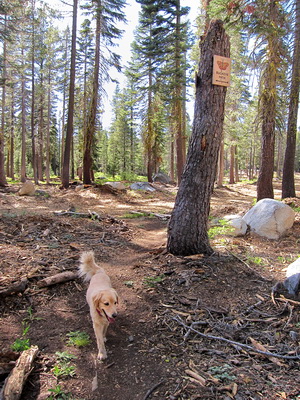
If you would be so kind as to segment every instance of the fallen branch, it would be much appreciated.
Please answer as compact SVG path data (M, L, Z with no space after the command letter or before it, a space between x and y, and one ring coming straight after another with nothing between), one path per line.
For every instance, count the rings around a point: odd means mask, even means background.
M33 367L33 363L38 353L38 347L33 345L30 349L23 351L17 361L15 366L6 380L4 386L2 394L3 396L3 400L19 400L21 397L22 391L27 378L31 372Z
M152 388L148 390L148 391L143 399L144 400L148 399L148 398L153 392L155 390L162 384L164 383L164 380L161 381L153 386Z
M216 336L202 333L195 329L190 326L187 325L176 317L173 317L173 320L180 324L182 326L189 331L189 330L193 332L202 337L213 340L217 340L225 342L230 344L256 353L261 354L267 357L274 357L287 360L300 360L300 355L291 356L278 354L279 353L274 353L266 351L263 351L252 347L252 346L242 343L230 340L223 337Z
M0 297L4 297L15 293L21 293L25 291L27 287L28 283L28 281L25 277L25 279L23 279L19 282L15 283L8 287L4 289L0 290Z
M51 286L59 283L63 283L68 281L77 279L78 277L78 273L76 272L68 271L64 271L64 272L48 277L45 278L36 283L39 288Z

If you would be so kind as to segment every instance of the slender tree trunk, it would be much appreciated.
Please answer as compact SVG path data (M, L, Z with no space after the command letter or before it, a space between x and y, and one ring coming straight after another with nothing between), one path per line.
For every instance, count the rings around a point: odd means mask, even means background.
M85 184L89 184L92 182L91 175L93 163L92 151L94 138L96 129L96 120L98 103L99 81L100 59L100 48L101 26L101 10L99 1L97 1L96 20L96 30L95 53L95 59L94 70L93 83L92 96L91 100L89 113L87 121L87 126L85 134L84 143L83 170L83 181Z
M227 87L212 85L213 54L229 57L230 50L229 39L224 30L222 20L212 21L206 34L201 43L201 54L198 73L196 79L196 96L193 129L187 156L187 160L171 217L168 230L168 239L167 248L170 253L178 255L188 255L200 253L211 254L213 251L209 243L207 228L211 196L216 176L219 150L223 128L225 99Z
M235 182L235 176L234 172L235 164L235 146L231 144L230 147L230 175L229 182L230 184L234 184Z
M42 91L40 99L40 107L39 120L39 124L38 133L39 131L38 140L38 155L37 159L38 173L38 178L39 180L43 180L43 173L44 159L43 155L44 151L44 93L43 95L44 83L43 74L41 74L41 83Z
M175 171L174 160L174 136L171 122L170 125L171 132L170 147L170 178L173 183L175 180L175 174L174 169Z
M300 75L300 0L295 0L296 14L294 42L293 62L292 71L292 79L290 95L289 112L288 120L287 137L285 156L283 168L282 185L282 198L292 197L296 197L294 176L295 162L296 146L297 126L297 122L299 99Z
M15 133L14 135L15 123L15 112L14 105L15 101L14 94L14 88L12 88L12 93L11 112L11 123L10 142L10 160L9 175L14 181L14 157L15 159L14 152L14 139Z
M5 113L6 91L6 39L4 39L3 48L3 67L2 76L3 80L2 95L2 109L1 119L0 142L0 186L5 186L7 183L5 173L5 152L4 148L5 136L4 131L5 133ZM5 17L5 27L6 25L6 15Z
M153 146L154 142L153 119L153 106L152 101L153 103L152 96L152 78L151 65L151 61L149 61L149 75L148 80L149 78L148 100L148 104L147 127L146 140L147 162L147 176L148 182L152 182L153 180Z
M258 201L264 198L274 198L273 182L275 147L275 127L277 98L277 92L276 88L278 77L278 66L279 62L278 55L278 46L274 37L269 35L267 39L268 41L267 47L268 51L268 57L266 70L264 71L263 84L264 85L261 97L262 129L262 135L261 158L260 169L257 184L257 199ZM270 0L269 4L270 10L270 20L276 25L278 18L278 7L275 0Z
M217 185L219 188L223 186L224 176L224 132L222 132L222 136L219 153L218 164L218 174Z
M62 174L62 185L65 189L69 187L70 168L70 163L71 147L73 132L74 107L75 85L76 59L76 38L77 20L77 16L78 0L73 0L73 9L72 32L72 41L71 58L70 77L69 96L68 115L66 137L65 144L63 165Z
M50 184L50 133L51 113L51 72L49 68L48 77L48 101L47 99L48 106L47 115L48 113L47 124L46 145L46 172L45 170L47 184Z
M177 177L178 185L180 184L184 166L184 158L183 135L183 130L182 117L183 113L182 102L182 83L181 62L180 35L180 0L176 1L176 29L175 52L175 77L176 81L175 96L175 113L174 118L176 126L176 138L177 172Z
M31 78L32 86L31 109L31 136L32 158L32 165L34 180L35 184L38 184L37 158L36 150L35 119L35 67L34 69L35 63L35 15L34 17L35 9L35 0L32 0L32 43L31 66L31 72L32 76Z
M238 183L239 181L239 164L237 154L237 145L235 145L235 163L234 167L235 171L235 183Z
M65 146L65 131L66 123L65 125L66 111L66 101L67 103L66 96L67 89L66 88L66 84L68 77L67 68L65 67L64 73L63 92L62 113L62 117L61 138L61 156L60 160L61 164L61 170L60 172L62 176L63 165ZM69 37L67 34L66 38L65 59L66 60L68 60L68 42Z
M21 172L20 176L21 182L25 182L26 180L26 108L25 104L26 88L25 82L24 63L24 49L22 44L22 67L21 88L21 97L22 95L21 104L21 157Z

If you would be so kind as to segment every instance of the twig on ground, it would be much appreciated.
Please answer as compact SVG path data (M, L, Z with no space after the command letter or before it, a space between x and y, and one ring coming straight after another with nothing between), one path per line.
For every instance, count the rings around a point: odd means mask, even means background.
M151 394L162 384L164 383L164 380L161 381L153 386L154 387L150 388L146 394L143 399L144 400L148 399Z
M246 344L230 340L223 337L216 336L202 333L192 327L187 325L181 320L177 317L173 317L173 320L180 324L181 325L186 329L192 331L198 335L205 338L213 340L217 340L225 342L230 344L256 353L261 354L267 357L274 357L286 360L300 360L300 354L295 356L283 355L266 351L262 351Z

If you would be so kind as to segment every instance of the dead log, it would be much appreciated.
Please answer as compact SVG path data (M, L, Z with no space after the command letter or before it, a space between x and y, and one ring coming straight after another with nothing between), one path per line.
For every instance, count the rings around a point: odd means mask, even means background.
M33 367L33 362L37 355L39 350L37 346L32 346L31 348L22 352L15 366L6 380L4 385L3 392L3 400L17 400L21 398L22 391L27 378L31 372Z
M59 283L63 283L68 281L73 280L78 278L78 273L76 272L68 271L64 271L64 272L56 274L52 276L47 277L41 280L37 283L37 286L41 288L51 286Z
M14 283L8 287L0 290L0 297L4 297L15 293L21 293L25 291L27 287L28 283L28 281L25 277L25 279L23 279L19 282Z

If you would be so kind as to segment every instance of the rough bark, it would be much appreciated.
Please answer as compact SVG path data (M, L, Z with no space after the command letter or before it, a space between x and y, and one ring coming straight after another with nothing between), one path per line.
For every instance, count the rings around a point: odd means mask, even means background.
M26 85L25 81L24 64L24 49L22 44L22 68L21 89L22 96L21 105L21 122L22 126L21 131L21 169L20 178L23 183L26 181L26 104L25 106L26 98Z
M287 139L282 180L282 198L292 197L296 197L294 174L294 170L296 149L297 122L299 99L300 77L300 0L295 0L296 11L296 15L293 58L292 75L292 81L290 95L289 114L288 118Z
M72 32L72 41L71 58L70 77L69 96L68 115L66 137L64 151L63 165L62 172L62 185L65 189L69 187L70 170L70 165L71 147L73 132L74 107L75 85L76 59L76 38L77 20L77 16L78 0L73 0L73 9Z
M4 40L3 47L3 53L2 58L3 56L2 78L4 83L2 89L2 99L1 103L2 109L0 135L0 186L6 186L7 183L5 173L5 152L4 148L5 140L5 118L6 92L6 40ZM6 16L5 18L5 27L6 25Z
M187 159L169 225L167 248L169 252L178 255L188 255L202 253L210 255L213 251L208 240L207 227L210 205L210 200L216 176L219 149L222 136L226 87L212 85L213 55L230 56L230 49L229 38L224 29L221 20L212 21L208 30L200 45L201 54L198 72L196 78L196 96L193 129L188 151Z

